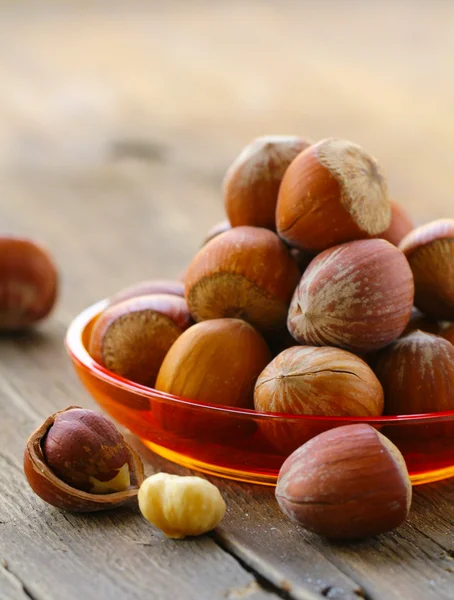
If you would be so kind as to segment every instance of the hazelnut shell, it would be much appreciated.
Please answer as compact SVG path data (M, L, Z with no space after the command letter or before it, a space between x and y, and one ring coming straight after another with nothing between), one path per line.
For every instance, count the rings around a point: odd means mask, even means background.
M391 222L388 228L380 237L388 241L395 246L398 246L402 239L415 228L415 225L413 219L403 206L394 201L391 200Z
M414 289L412 273L407 261L401 251L382 238L356 241L333 247L321 253L311 262L294 293L288 316L288 330L300 344L338 346L354 352L371 352L385 346L401 335L409 321L413 305Z
M109 300L109 305L117 304L127 299L156 294L167 294L177 296L184 297L184 283L176 280L144 280L127 287L112 296Z
M140 485L144 479L144 472L142 462L134 450L124 442L130 459L130 467L131 487L124 491L107 494L93 494L75 488L67 484L57 477L47 464L43 453L42 442L58 415L67 411L80 407L71 406L48 417L42 425L35 431L31 435L27 442L24 454L24 472L31 487L38 496L48 503L58 508L74 512L93 512L110 509L125 505L137 503L137 496Z
M284 462L280 471L275 493L280 507L289 518L312 532L334 539L356 539L384 533L400 525L407 517L411 505L412 489L405 462L399 450L385 437L369 425L355 424L336 428L321 434L298 449Z

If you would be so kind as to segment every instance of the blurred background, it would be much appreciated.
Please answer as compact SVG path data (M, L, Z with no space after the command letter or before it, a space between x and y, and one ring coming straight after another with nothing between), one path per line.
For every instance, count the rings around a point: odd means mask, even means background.
M390 195L409 209L419 223L440 216L454 216L454 3L447 1L269 1L63 2L12 2L0 1L0 215L2 231L26 233L48 245L64 271L66 295L77 286L77 299L67 298L66 309L73 312L129 283L147 277L173 277L185 267L211 225L223 218L221 183L226 168L245 144L258 135L283 133L318 139L328 136L344 137L361 144L381 162L389 177Z

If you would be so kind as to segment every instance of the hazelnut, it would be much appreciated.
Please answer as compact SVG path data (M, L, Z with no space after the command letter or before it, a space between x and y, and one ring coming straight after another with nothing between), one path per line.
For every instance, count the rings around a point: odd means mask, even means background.
M454 346L441 337L425 333L421 331L416 331L401 338L380 354L375 368L375 372L383 387L385 395L385 410L387 414L396 415L427 413L442 411L454 410Z
M7 331L20 330L26 328L47 316L53 307L56 299L58 282L57 272L53 261L47 251L30 240L5 236L0 238L0 330Z
M239 318L249 322L262 332L268 332L284 329L289 305L291 297L300 277L298 268L288 249L276 234L266 229L246 226L233 228L214 238L201 249L189 265L185 280L185 296L191 313L196 321L226 317Z
M184 299L166 294L158 294L129 299L109 307L99 316L93 327L89 344L89 351L94 360L109 370L127 379L143 385L153 386L162 361L169 349L182 332L190 326L192 322Z
M182 334L171 347L160 368L155 389L192 400L215 404L248 408L253 408L254 384L259 374L271 359L270 351L261 335L250 324L238 319L213 319L196 324Z
M224 202L227 215L232 226L248 225L267 228L273 230L277 229L275 217L277 200L280 184L286 170L295 157L313 142L294 136L270 136L255 138L241 153L227 171L223 183Z
M330 347L312 347L303 346L286 349L281 353L262 371L257 380L254 393L255 410L278 413L331 416L379 416L383 410L383 389L374 373L364 361L347 351Z
M177 296L184 297L184 284L182 281L172 280L145 280L127 287L112 296L109 300L109 305L117 304L127 299L156 294L167 294Z
M352 242L334 247L319 254L310 264L294 293L288 316L288 328L293 337L302 344L339 346L355 352L370 352L385 346L401 335L409 321L413 305L414 289L412 273L403 253L384 239L373 239Z
M404 331L403 336L414 331L419 330L437 335L440 333L440 324L438 321L431 319L427 317L418 309L415 306L412 310L411 316L408 324Z
M266 412L330 417L359 416L379 416L383 410L383 390L376 376L367 364L356 356L344 350L328 347L301 347L289 348L277 356L262 372L257 379L254 395L254 403L256 410ZM332 426L331 422L309 419L298 423L293 422L289 424L281 420L265 420L260 422L260 429L265 436L281 453L288 455L303 443Z
M355 424L332 429L317 436L296 450L283 464L279 474L276 490L276 497L281 509L289 518L310 531L334 539L356 539L388 532L401 524L407 518L411 504L412 488L403 456L392 442L369 425Z
M388 197L386 179L378 163L360 147L347 141L334 139L325 139L309 147L296 157L286 171L281 184L276 213L277 230L280 237L292 246L311 251L321 251L338 244L353 240L378 236L387 230L391 221L391 209Z
M147 520L164 532L167 537L179 539L189 536L198 536L214 529L220 522L224 516L226 509L226 505L217 487L208 481L199 477L191 476L180 476L163 473L159 473L149 477L141 484L138 496L139 507L142 514Z
M223 220L212 227L208 232L202 244L202 247L212 239L224 232L230 230L231 228L229 221Z
M46 502L61 509L78 512L86 512L103 510L134 502L137 496L138 488L144 477L142 464L139 457L128 445L113 424L103 416L92 411L75 407L70 407L49 417L30 437L27 443L24 455L24 470L30 485L37 495Z
M454 320L454 219L442 219L427 224L417 228L408 234L401 242L399 247L407 258L413 273L415 284L415 305L424 313L436 320Z
M396 202L391 200L391 223L387 230L380 236L397 247L401 241L408 233L414 229L415 225L413 220L407 211L401 205Z
M454 325L451 325L444 329L443 330L441 334L442 336L453 344L454 344Z

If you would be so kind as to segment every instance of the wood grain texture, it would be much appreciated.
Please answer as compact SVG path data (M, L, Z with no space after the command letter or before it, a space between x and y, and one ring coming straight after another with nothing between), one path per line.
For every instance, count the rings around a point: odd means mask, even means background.
M144 521L137 511L119 511L89 517L68 515L44 505L27 487L22 471L22 454L27 435L51 413L72 404L95 408L73 373L62 343L68 323L83 307L139 279L174 276L185 267L209 228L223 217L220 182L227 167L244 144L258 134L291 132L316 139L334 134L360 143L381 161L389 175L391 195L402 202L420 222L440 216L454 216L452 166L454 85L449 75L454 65L454 8L449 2L287 2L165 2L32 4L0 2L0 220L2 231L26 234L44 242L54 254L63 277L58 308L47 322L28 335L0 338L0 562L0 600L97 598L222 599L250 598L411 600L452 599L454 586L454 481L449 481L417 488L410 520L393 533L356 544L331 544L292 525L278 510L270 489L214 480L229 504L226 518L214 534L186 542L171 542ZM146 471L187 472L151 454L131 438L146 460Z

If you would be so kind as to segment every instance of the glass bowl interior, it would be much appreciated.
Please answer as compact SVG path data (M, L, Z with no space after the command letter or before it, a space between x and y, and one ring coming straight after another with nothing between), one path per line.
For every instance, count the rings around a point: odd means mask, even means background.
M160 392L117 376L94 361L88 353L87 346L93 324L108 302L104 300L88 308L75 318L67 332L66 345L75 368L83 384L99 405L117 421L139 437L145 445L158 454L172 461L197 470L223 477L256 483L274 485L283 462L292 451L319 433L339 426L356 423L368 423L391 439L403 453L413 484L418 484L454 476L454 411L418 415L365 418L343 417L324 417L262 413L252 410L225 407L195 402Z

